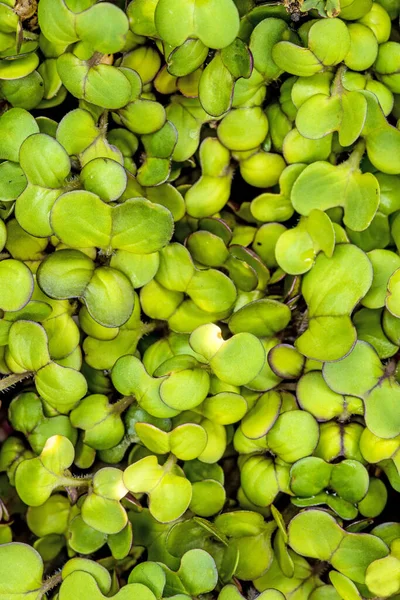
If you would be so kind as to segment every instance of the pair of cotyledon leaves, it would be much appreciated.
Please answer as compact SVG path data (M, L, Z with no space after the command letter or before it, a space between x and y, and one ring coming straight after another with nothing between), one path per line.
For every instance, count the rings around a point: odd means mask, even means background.
M8 92L12 96L15 92L18 85L13 84L20 79L26 77L32 74L33 78L40 80L41 78L35 70L39 64L39 58L35 51L38 49L38 36L31 35L23 30L22 19L18 7L10 3L1 3L0 8L0 33L1 37L0 60L0 76L2 92L7 98ZM30 16L33 16L33 10Z
M371 534L349 533L342 529L331 515L326 512L312 509L298 514L290 523L288 529L288 542L292 549L301 555L328 561L337 570L330 573L330 579L341 597L352 598L360 597L355 584L368 584L368 568L373 562L388 557L389 549L385 542L379 537ZM325 534L323 538L319 535L320 527L324 528ZM306 536L304 526L307 531ZM352 595L349 590L353 590Z
M106 467L97 472L90 483L90 493L85 497L81 507L82 518L86 524L98 531L108 534L116 534L123 530L128 521L127 513L119 502L128 492L148 494L150 512L160 522L168 522L176 520L188 509L192 496L192 486L185 476L181 468L174 464L159 465L156 456L152 455L133 463L124 471L111 467ZM68 470L74 461L75 452L72 443L65 437L57 435L48 439L39 457L23 461L18 467L16 473L16 486L20 497L30 506L39 506L46 502L56 488L70 486L85 485L85 481L73 478Z
M323 375L327 384L335 393L358 397L363 400L365 408L365 419L368 429L376 436L387 439L394 438L400 434L400 421L397 407L400 394L400 388L397 382L391 377L385 374L385 369L375 351L370 345L362 341L358 341L350 353L338 362L326 363L323 368Z
M73 368L62 366L53 361L50 356L48 342L48 337L44 328L38 323L31 321L21 320L13 323L9 330L6 357L7 363L14 373L33 373L37 389L42 398L61 413L68 413L87 392L87 382L83 375Z
M366 468L359 462L355 460L344 460L335 466L317 457L306 457L293 464L290 473L290 488L297 497L292 501L299 506L306 506L310 504L326 503L340 515L344 518L356 518L358 511L354 504L360 502L366 495L369 489L370 481ZM325 493L326 488L339 497L331 503L330 494Z
M113 369L112 374L113 383L120 393L127 395L134 394L142 408L154 416L164 418L174 416L183 410L190 410L200 405L206 398L210 385L209 376L203 365L191 356L183 355L169 359L156 371L157 377L149 375L142 363L135 356L127 356L119 359ZM225 342L222 337L220 327L209 324L197 328L191 335L190 342L192 349L202 357L202 363L208 363L212 372L221 380L236 385L243 385L254 379L263 367L265 360L265 351L262 343L253 334L245 332L238 333Z
M208 553L202 550L190 550L182 557L178 571L173 571L158 563L150 562L136 566L130 573L127 584L112 597L118 600L129 600L133 598L144 600L160 600L163 594L178 584L179 592L174 597L181 600L186 599L193 595L212 591L217 583L217 573L214 561ZM39 553L31 547L22 543L11 543L2 546L1 574L0 598L18 600L23 598L31 600L44 597L46 590L43 579L44 565ZM62 581L58 596L64 600L70 600L78 595L83 599L102 600L109 595L112 584L110 573L104 567L93 561L81 558L74 558L66 563L62 571ZM17 576L12 574L9 566L18 562L20 569ZM20 577L22 571L25 577Z
M229 47L235 39L239 29L239 15L236 7L231 0L226 0L222 3L211 0L204 4L199 4L192 0L174 4L160 0L153 15L151 27L172 49L183 46L187 40L197 42L205 49ZM80 40L95 51L107 54L122 51L128 35L128 20L125 14L112 4L108 3L96 4L79 13L72 12L62 0L58 0L49 17L49 8L42 7L39 14L42 29L47 38L51 41L71 44ZM65 53L57 62L58 70L65 87L76 96L93 103L111 108L121 108L129 103L129 74L109 65L99 64L93 66L70 53ZM230 52L225 52L225 61L221 62L221 56L217 53L212 64L204 75L206 85L211 76L221 90L228 89L228 97L221 99L221 95L209 94L208 87L203 85L203 106L213 114L221 114L229 107L234 78L249 74L250 58L245 45L238 40ZM144 10L140 3L130 10L132 20L143 20L143 11L147 20L149 12ZM217 24L223 14L225 26L223 36ZM106 94L108 90L112 91L111 96ZM175 14L179 14L179 18L175 21ZM221 85L221 75L225 85Z
M223 583L229 583L234 574L245 580L250 580L258 577L267 570L270 565L273 554L271 543L271 537L276 527L274 521L265 521L261 515L249 510L239 510L218 515L213 522L197 517L178 522L172 526L166 538L166 547L173 556L181 557L190 548L195 547L204 549L214 557L217 566L220 579ZM249 555L251 548L257 548L257 553L251 561ZM224 592L220 593L224 598Z
M305 332L296 340L296 348L307 357L325 361L331 361L336 360L346 355L356 343L356 331L351 321L350 315L357 304L366 294L371 287L373 276L372 266L367 256L358 248L350 244L338 244L330 258L321 253L319 254L311 271L305 275L302 287L302 292L308 306L308 326Z
M172 234L173 220L170 212L165 208L144 199L132 199L114 207L104 203L94 193L77 191L67 193L60 197L51 214L52 226L61 240L66 244L76 248L97 247L109 253L116 250L124 250L125 262L129 260L129 254L152 254L167 244ZM65 298L79 297L84 300L90 313L97 322L108 327L120 326L128 320L133 311L134 295L131 283L125 275L112 267L96 267L90 258L78 250L65 249L50 255L42 264L38 272L38 281L41 288L51 297L60 299ZM92 214L97 214L97 219L93 223ZM119 259L117 251L115 261ZM147 229L151 222L151 230ZM63 277L58 277L62 271Z
M71 155L77 153L83 166L80 177L83 186L90 192L99 194L105 203L118 199L124 192L128 182L126 172L119 162L120 158L116 149L106 144L88 112L79 109L71 113L61 122L57 132L58 141L46 134L38 133L38 125L28 112L18 109L12 109L0 120L0 127L6 138L2 154L3 158L20 162L20 166L11 162L3 163L2 181L11 176L16 186L15 192L9 197L4 198L8 201L17 198L16 209L17 219L24 229L35 236L46 237L52 234L52 229L49 219L51 209L67 184L66 179L69 175L71 166L69 158L60 141ZM155 156L163 154L164 138L162 134L159 141L152 136L143 136L149 155L149 162ZM142 189L140 185L130 191L133 196L139 196ZM18 134L8 144L8 137L15 128ZM174 140L176 135L171 124L167 124L160 132L171 127ZM76 137L71 139L71 127ZM85 156L93 146L91 155ZM165 154L170 155L171 148ZM170 160L154 158L156 160Z

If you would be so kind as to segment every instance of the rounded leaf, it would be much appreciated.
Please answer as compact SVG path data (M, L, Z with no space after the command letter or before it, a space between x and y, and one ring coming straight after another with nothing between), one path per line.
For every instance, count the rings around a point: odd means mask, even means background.
M22 262L12 259L0 261L0 308L4 311L16 311L22 309L29 301L33 292L34 283L33 276L29 268Z
M289 544L295 552L301 555L316 559L329 561L343 539L345 534L332 516L323 511L310 509L302 512L293 518L290 523L288 529ZM323 536L319 535L321 531L325 532Z

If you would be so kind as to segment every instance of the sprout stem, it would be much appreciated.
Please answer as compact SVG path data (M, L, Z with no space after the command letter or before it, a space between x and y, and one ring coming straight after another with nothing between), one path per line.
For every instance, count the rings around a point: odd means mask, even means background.
M100 130L104 133L104 136L107 132L108 126L108 121L109 111L107 110L105 110L102 114L99 121L99 126Z
M42 586L40 589L41 595L44 596L47 592L51 590L62 582L62 573L60 572L53 575L43 582Z
M151 322L153 323L142 323L141 326L141 330L142 336L150 333L156 329L157 329L157 325L158 326L156 322Z
M359 168L360 163L365 151L366 145L364 140L362 138L356 145L349 158L346 162L350 165L352 171L358 170Z
M28 371L23 373L14 373L0 379L0 392L3 392L14 385L24 380L33 376L33 372Z
M96 65L100 64L103 54L100 52L96 51L93 55L87 62L90 68L91 67L98 66Z
M171 453L168 458L163 467L164 468L164 472L167 473L171 470L176 463L177 461L177 457L173 454Z
M331 90L332 88L332 94L341 94L343 91L342 79L343 75L347 69L345 65L341 65L338 69L333 80Z
M92 477L90 476L83 478L85 477L76 477L70 476L72 477L60 477L60 485L66 487L72 487L76 488L83 487L88 487L91 485L92 481Z
M115 413L119 414L126 410L135 400L135 396L126 396L121 399L112 405L112 411Z

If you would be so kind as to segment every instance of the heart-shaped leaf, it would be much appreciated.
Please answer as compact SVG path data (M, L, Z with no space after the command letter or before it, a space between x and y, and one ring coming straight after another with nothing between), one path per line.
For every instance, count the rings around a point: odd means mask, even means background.
M99 64L91 67L89 62L81 60L73 54L67 52L58 57L57 62L57 69L63 84L71 94L90 103L114 110L121 108L127 105L131 97L132 90L130 82L123 72L113 66L106 64Z
M161 0L157 5L155 13L155 24L158 32L162 39L172 46L181 46L190 36L198 37L207 47L216 48L223 48L229 45L235 38L239 29L239 15L236 7L231 0L224 0L220 2L209 0L203 5L198 5L192 0L185 0L184 4L169 0ZM223 32L217 25L221 18L225 21Z
M385 557L389 554L389 549L383 541L375 536L368 534L350 534L345 535L338 547L334 552L331 561L333 567L349 578L358 583L364 583L366 570L369 564L375 560Z
M172 234L173 222L170 212L159 204L155 204L147 200L138 198L129 200L120 205L112 207L102 202L98 196L90 192L74 191L62 195L52 211L51 216L52 227L60 239L65 243L73 247L78 248L95 246L106 249L119 249L138 254L150 254L162 248L169 240ZM98 216L96 223L92 222L91 216L95 211ZM150 233L145 225L148 221L152 221L152 228Z
M78 250L62 250L51 255L42 263L38 272L38 283L42 290L51 297L59 299L78 297L82 299L86 304L89 312L93 318L106 327L116 327L126 322L132 313L134 302L134 294L130 283L126 276L111 267L100 267L96 269L92 260ZM56 273L63 273L63 277L54 277Z
M127 523L127 515L125 510L122 506L119 501L127 494L127 490L123 482L123 474L121 470L111 467L106 467L96 472L93 478L92 488L91 492L84 500L82 504L81 511L84 522L92 528L107 534L116 534L123 530Z
M60 436L52 436L46 443L39 457L22 461L18 467L16 474L16 485L18 493L25 503L31 506L39 506L45 502L50 496L53 490L61 485L68 485L71 479L66 476L65 472L72 463L74 459L74 448L71 442L67 438Z
M299 131L305 138L318 139L335 131L339 131L339 141L342 146L350 146L359 138L365 122L367 111L367 100L362 94L356 91L347 91L342 88L340 80L336 83L339 89L334 89L335 94L329 97L322 94L315 94L305 101L300 107L296 116L296 125Z
M322 71L324 66L330 66L340 63L345 57L350 47L350 36L347 30L345 23L339 19L322 19L314 22L311 26L308 33L308 48L303 48L287 41L279 41L273 48L272 53L272 57L276 64L283 70L289 73L300 76L311 76ZM327 39L334 40L334 43L329 44Z
M59 596L60 600L71 600L75 597L77 593L81 594L83 600L104 600L105 597L100 589L94 577L85 571L75 571L66 577L61 586L59 592ZM112 596L116 600L128 600L134 596L141 600L154 600L155 596L147 586L139 583L133 583L125 586L118 592Z
M122 50L124 46L128 32L128 20L123 11L113 4L105 2L105 3L92 6L86 10L77 14L75 22L76 32L80 39L89 45L95 50L104 54L111 54Z
M296 347L304 355L321 360L336 360L342 357L350 351L356 340L355 332L352 324L349 315L361 298L366 294L372 283L372 266L365 254L356 247L349 244L343 244L336 247L332 257L328 258L323 254L318 255L313 269L305 277L303 283L303 294L309 308L309 322L308 329L297 339ZM357 270L357 286L354 286L354 275ZM328 273L332 272L332 279ZM332 336L334 330L335 337Z
M180 469L176 466L168 469L168 463L162 467L158 464L156 456L149 456L138 461L127 468L124 473L124 483L127 488L134 493L145 492L149 495L150 500L150 511L157 520L164 523L176 520L186 511L190 503L192 492L191 484L183 475Z
M334 166L327 162L318 161L306 167L296 180L292 188L291 199L295 210L304 215L310 214L311 210L317 208L321 210L326 210L335 206L342 206L345 211L343 221L351 230L362 231L369 226L377 210L379 203L379 185L375 177L370 173L361 174L357 166L351 164L352 158L338 166ZM360 205L360 198L363 199ZM359 211L362 205L363 210Z

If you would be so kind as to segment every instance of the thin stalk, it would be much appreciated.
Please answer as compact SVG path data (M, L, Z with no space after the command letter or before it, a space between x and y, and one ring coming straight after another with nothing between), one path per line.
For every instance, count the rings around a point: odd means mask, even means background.
M164 470L165 474L166 473L170 472L173 467L176 463L177 461L177 457L173 454L171 453L166 461L163 466Z
M359 140L346 163L350 166L352 171L356 171L359 169L360 163L362 159L365 152L366 146L365 142L362 138L361 140Z
M140 328L142 335L142 336L147 335L156 329L157 329L158 326L156 322L151 322L153 323L142 323Z
M9 388L25 379L32 377L35 373L27 371L28 372L13 374L9 375L0 379L0 392L4 392Z
M92 56L87 62L90 68L91 67L97 66L101 62L103 55L101 52L96 51Z
M108 127L108 121L109 111L107 110L105 110L102 114L99 121L99 127L101 131L102 131L104 135L107 133Z
M40 589L40 592L42 596L43 596L62 582L62 574L63 573L59 572L50 577L46 580L43 583Z
M91 476L87 476L86 478L63 476L64 477L60 477L59 482L60 482L60 486L67 487L72 487L77 488L88 487L90 486L92 482L92 478Z
M112 411L115 413L120 414L126 410L135 400L135 396L126 396L121 399L112 405Z
M297 384L295 383L283 383L285 384L280 384L277 389L288 391L295 392L297 388Z
M81 182L78 176L72 176L67 182L64 187L68 191L72 191L78 189L80 189L81 185Z
M343 93L343 89L342 78L347 68L345 65L341 65L338 69L333 80L331 87L331 91L332 95L336 94L340 94Z

